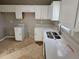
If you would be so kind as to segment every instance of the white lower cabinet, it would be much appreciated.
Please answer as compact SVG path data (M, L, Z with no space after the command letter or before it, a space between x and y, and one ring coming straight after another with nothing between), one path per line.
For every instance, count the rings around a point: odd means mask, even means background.
M43 29L41 28L35 28L34 33L34 39L36 42L41 41L43 41Z
M18 41L23 41L24 37L24 28L22 27L16 27L14 28L15 34L15 40Z

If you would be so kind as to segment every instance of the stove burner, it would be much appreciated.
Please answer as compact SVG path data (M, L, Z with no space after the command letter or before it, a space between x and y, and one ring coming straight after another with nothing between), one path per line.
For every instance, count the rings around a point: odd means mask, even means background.
M57 39L61 39L61 37L59 36L54 36L56 40Z
M54 38L52 34L50 33L52 32L45 32L47 33L47 37L53 39Z
M61 39L61 38L56 32L52 32L56 40L57 39Z
M52 32L54 36L55 35L59 35L55 32Z

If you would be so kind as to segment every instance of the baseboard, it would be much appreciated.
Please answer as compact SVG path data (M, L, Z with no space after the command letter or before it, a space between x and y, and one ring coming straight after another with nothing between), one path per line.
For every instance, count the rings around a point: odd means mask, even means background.
M0 38L0 42L6 39L8 37L6 36L1 39Z
M15 38L15 36L6 36L6 38Z
M1 40L0 38L0 42L6 39L7 38L15 38L15 36L7 36L3 37Z

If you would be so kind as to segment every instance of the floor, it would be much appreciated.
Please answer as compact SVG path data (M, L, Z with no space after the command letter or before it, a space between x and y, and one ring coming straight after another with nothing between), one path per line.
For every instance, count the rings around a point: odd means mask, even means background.
M0 43L0 59L44 59L43 56L43 47L41 43L41 45L34 42L33 38L28 38L21 42L15 41L14 37L13 39L11 38L9 39L7 39L1 42ZM4 56L5 56L5 57L4 58Z

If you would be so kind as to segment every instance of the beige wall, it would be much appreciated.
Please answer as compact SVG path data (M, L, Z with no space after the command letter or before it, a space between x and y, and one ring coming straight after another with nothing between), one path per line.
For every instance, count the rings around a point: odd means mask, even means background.
M5 20L6 24L6 29L7 35L12 35L13 37L14 33L14 27L18 22L18 20L16 20L14 13L2 13L3 16Z
M54 22L53 22L49 20L39 20L35 19L35 13L23 13L24 17L23 20L21 20L16 19L15 14L13 13L2 13L2 14L4 17L7 24L6 29L7 27L6 32L7 30L7 35L14 35L14 26L19 23L21 23L21 21L25 24L25 33L29 36L33 36L34 34L34 28L37 27L55 27Z
M6 36L6 22L1 12L0 15L0 39L1 39Z

